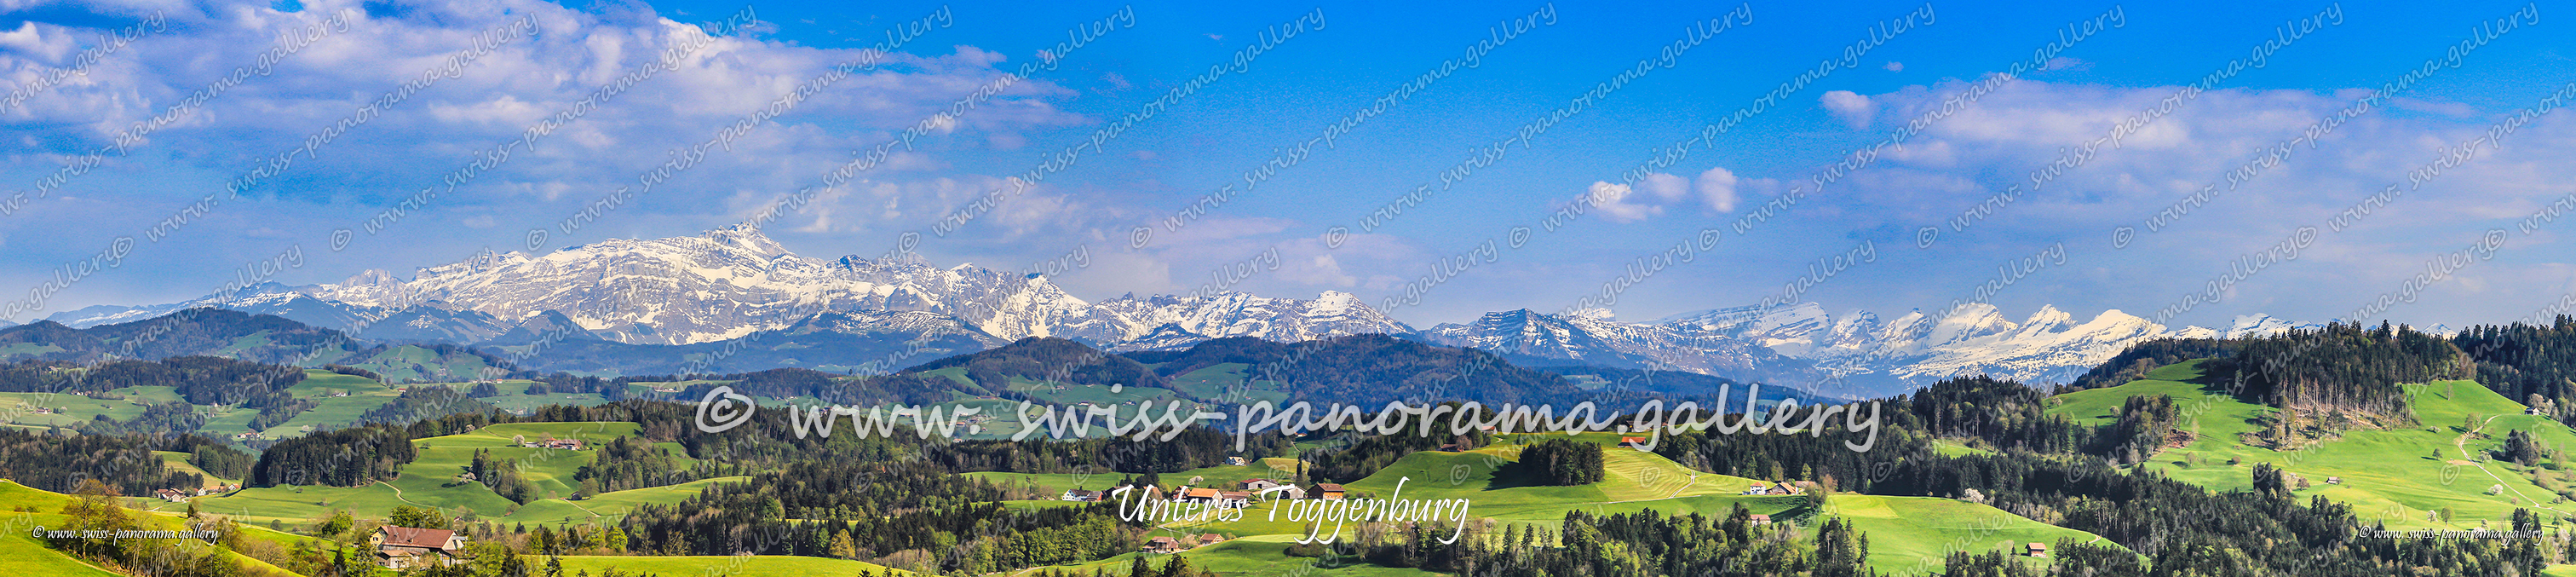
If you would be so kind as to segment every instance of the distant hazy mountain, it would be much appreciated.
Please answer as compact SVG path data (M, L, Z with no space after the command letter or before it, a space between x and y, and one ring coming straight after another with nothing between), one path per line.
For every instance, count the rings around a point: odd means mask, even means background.
M1535 365L1582 365L1614 368L1680 370L1747 380L1810 382L1823 376L1813 370L1812 363L1784 355L1751 340L1682 329L1676 326L1616 322L1606 311L1592 310L1556 316L1525 309L1485 314L1472 324L1441 324L1419 333L1426 342L1487 350L1519 363Z
M1546 314L1523 310L1488 314L1470 324L1440 324L1420 333L1431 342L1490 350L1521 362L1545 362L1624 368L1676 369L1705 374L1808 385L1827 393L1876 394L1954 376L1982 374L2031 382L2061 382L2072 379L2133 343L2161 337L2236 337L2276 333L2298 325L2266 316L2241 317L2224 330L2190 326L2175 330L2114 309L2082 322L2053 307L2044 307L2018 323L2005 317L1992 305L1970 304L1936 317L1918 310L1888 321L1859 310L1836 318L1814 302L1786 306L1713 309L1675 315L1647 323L1622 323L1600 311ZM1820 386L1840 381L1846 386Z

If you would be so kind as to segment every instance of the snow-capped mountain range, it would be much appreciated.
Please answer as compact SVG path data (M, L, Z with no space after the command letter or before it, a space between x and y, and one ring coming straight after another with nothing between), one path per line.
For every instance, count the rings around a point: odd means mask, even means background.
M914 332L972 331L995 345L1030 336L1064 337L1117 348L1179 346L1210 338L1244 335L1286 342L1360 333L1410 333L1410 328L1359 303L1350 293L1328 292L1313 300L1271 298L1230 292L1201 297L1123 297L1093 304L1066 293L1043 276L1003 272L966 265L940 268L915 260L881 261L852 256L827 261L795 255L751 227L734 226L691 237L608 240L536 256L511 251L423 269L407 281L381 269L362 272L340 283L290 287L269 282L238 294L146 307L93 307L56 315L50 319L76 327L141 320L200 305L276 315L377 339L482 343L533 322L550 327L566 320L598 338L634 344L691 344L724 340L784 328L824 313L930 312L930 316L862 314L852 318L920 323Z
M1237 292L1198 296L1123 296L1094 303L1072 296L1043 277L964 265L942 268L918 260L816 259L795 255L754 228L735 226L689 237L607 240L542 254L498 253L420 270L406 280L381 269L362 272L339 283L298 286L264 283L237 293L156 306L98 306L53 315L50 320L77 327L141 320L200 305L271 314L372 339L513 345L551 338L597 339L643 345L684 345L737 339L763 331L827 331L894 339L966 338L989 347L1034 335L1069 338L1116 350L1174 350L1219 337L1245 336L1288 342L1364 333L1398 334L1437 344L1485 349L1522 363L1665 369L1784 384L1865 383L1845 389L1872 395L1951 376L1979 373L2029 382L2068 381L2138 341L2166 337L2237 337L2270 334L2299 326L2267 315L2240 317L2227 328L2168 327L2113 309L2083 320L2049 306L2015 322L1991 305L1971 304L1940 312L1912 311L1889 320L1861 310L1834 316L1815 303L1701 310L1643 323L1622 322L1603 309L1550 314L1526 310L1489 313L1469 324L1442 324L1418 331L1337 291L1311 299L1272 298Z
M2245 337L2270 334L2302 326L2264 315L2242 316L2224 330L2192 326L2174 329L2113 309L2082 322L2055 307L2045 307L2016 323L1989 304L1968 304L1938 315L1915 310L1889 321L1863 311L1830 316L1816 302L1785 306L1713 309L1675 315L1647 323L1624 323L1597 309L1550 315L1523 310L1487 314L1472 324L1441 324L1421 332L1426 341L1481 348L1516 357L1635 368L1663 368L1812 385L1839 380L1853 394L1881 394L1953 376L1981 374L2036 383L2069 381L2139 341L2157 338Z

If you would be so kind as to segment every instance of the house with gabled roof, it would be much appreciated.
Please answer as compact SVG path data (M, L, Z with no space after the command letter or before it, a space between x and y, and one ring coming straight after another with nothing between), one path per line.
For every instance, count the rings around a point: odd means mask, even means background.
M389 569L404 569L452 565L463 558L466 537L453 530L384 526L369 538L375 547L378 564Z

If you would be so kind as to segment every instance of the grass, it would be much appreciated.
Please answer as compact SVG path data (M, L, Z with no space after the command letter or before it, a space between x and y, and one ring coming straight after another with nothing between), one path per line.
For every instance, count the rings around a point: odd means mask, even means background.
M1247 375L1250 365L1242 363L1220 363L1175 376L1171 380L1174 390L1197 398L1229 400L1233 402L1250 403L1266 400L1283 404L1291 396L1285 387L1274 381L1249 379Z
M345 363L375 372L391 382L421 382L450 381L484 375L492 368L476 355L460 354L445 358L431 349L413 345L406 345L386 350L361 361Z
M10 423L41 428L47 426L71 427L102 415L112 420L128 420L140 415L147 404L166 400L150 394L131 395L121 400L101 400L75 394L36 392L0 393L0 415L6 415ZM41 408L53 409L50 414L35 414L32 409ZM170 387L148 387L166 394Z
M883 566L848 560L812 557L758 556L560 556L566 576L582 571L595 576L612 567L627 573L646 572L667 576L720 575L734 577L809 577L825 575L855 575L863 571L873 575L916 575L910 572L894 570ZM534 560L542 565L542 557Z
M552 522L614 518L644 503L673 504L695 495L704 485L741 479L703 480L688 484L606 493L581 502L564 500L575 492L572 474L595 458L596 450L571 451L519 447L511 442L513 438L579 438L591 445L638 433L638 425L630 422L595 422L587 423L519 423L491 425L469 433L417 439L418 457L393 480L356 487L315 486L251 488L221 497L199 498L200 509L258 522L276 520L298 524L342 508L361 518L381 519L396 506L407 505L467 511L506 522ZM465 472L477 450L489 450L491 458L518 462L521 474L545 497L520 506L479 483L455 479L457 473Z
M0 346L0 359L22 355L29 356L35 356L64 351L58 346L47 344L17 343Z
M1283 533L1241 537L1168 555L1158 554L1127 553L1089 562L1034 568L1014 575L1045 569L1052 569L1087 575L1096 570L1103 570L1112 575L1124 575L1136 557L1143 556L1158 570L1174 555L1186 558L1191 567L1205 569L1231 577L1427 577L1441 574L1410 568L1395 568L1364 564L1328 568L1314 565L1312 559L1289 557L1284 553L1297 537ZM1185 536L1186 532L1166 534L1157 532L1157 536Z
M1500 444L1458 453L1424 452L1410 454L1365 479L1345 484L1357 496L1418 500L1465 499L1470 517L1554 528L1571 510L1613 515L1651 510L1663 514L1725 516L1740 506L1749 512L1795 518L1811 533L1822 522L1808 513L1832 514L1850 521L1871 537L1871 566L1887 572L1912 571L1928 560L1936 565L1951 551L2017 550L2027 542L2054 543L2062 538L2107 543L2089 533L2042 524L1986 505L1939 498L1833 495L1820 512L1810 509L1805 496L1741 496L1753 479L1696 472L1660 456L1627 448L1604 447L1604 481L1579 486L1536 486L1515 478L1507 466L1517 458L1522 445ZM1278 503L1257 503L1233 520L1179 520L1162 524L1162 529L1179 536L1207 532L1248 537L1181 554L1229 575L1265 575L1302 564L1279 553L1307 528ZM1105 488L1117 475L1091 477L1014 475L1003 477L1039 484L1087 481L1085 488ZM1618 435L1590 434L1573 436L1577 441L1615 445ZM1416 575L1409 570L1362 566L1347 570L1378 571L1351 574ZM1078 566L1086 570L1092 567L1123 567L1128 556ZM1187 477L1179 473L1161 476L1174 485ZM1505 436L1513 440L1538 440L1541 436Z
M2565 518L2576 517L2576 505L2550 503L2557 495L2534 480L2535 473L2566 481L2571 475L2548 466L2528 467L2485 459L2511 430L2532 434L2551 447L2576 447L2576 432L2546 417L2525 415L2523 406L2471 381L2443 381L2407 387L2414 423L2386 417L2384 429L2352 428L2335 437L2287 451L2246 444L2239 435L2257 431L2278 409L2243 402L2195 381L2201 377L2196 361L2159 368L2140 380L2118 386L2063 394L2049 411L2090 424L2110 423L2120 403L2130 396L2158 394L2172 396L2182 408L2181 428L2196 435L2186 446L2164 450L2138 468L2219 491L2251 490L2250 467L2264 462L2306 478L2312 486L2293 491L2301 501L2315 495L2350 505L2365 522L2385 522L2393 529L2472 527L2483 521L2506 521L2516 507ZM2450 522L2427 519L2427 514L2447 509L2454 513ZM2486 494L2495 485L2505 488L2499 495ZM2329 477L2340 477L2340 484L2326 484Z
M0 530L0 574L13 575L72 576L87 577L116 575L50 548L30 534L34 526L61 527L69 525L70 518L60 513L73 497L28 487L0 478L0 509L35 508L35 512L8 512L5 530ZM176 515L129 512L139 530L185 530L185 519ZM282 575L294 575L273 565L226 551L227 556L248 567L273 571ZM192 541L174 540L181 545Z
M516 511L496 519L497 523L514 524L614 522L638 506L647 504L672 505L698 495L706 486L747 481L749 477L720 477L667 486L603 493L578 502L559 499L537 500L522 506Z
M1868 536L1870 545L1869 565L1888 574L1912 574L1938 571L1948 553L1956 551L1981 552L1999 549L2018 554L2027 543L2054 544L2061 539L2107 545L2111 543L2089 533L2045 524L1985 505L1942 498L1840 494L1830 497L1822 513L1843 519ZM2028 562L2040 562L2034 559L2021 558Z
M188 453L165 451L153 451L154 454L162 459L166 470L202 475L206 480L200 487L213 487L219 485L239 482L239 479L226 479L217 477L189 462L192 456Z

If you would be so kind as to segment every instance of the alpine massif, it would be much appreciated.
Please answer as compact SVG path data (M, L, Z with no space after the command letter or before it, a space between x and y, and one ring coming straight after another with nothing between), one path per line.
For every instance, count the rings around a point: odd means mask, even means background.
M2165 326L2113 309L2079 323L2072 314L2048 306L2015 323L1994 306L1975 302L1939 312L1912 311L1888 320L1862 310L1833 316L1816 303L1711 309L1640 323L1617 321L1607 309L1548 314L1522 309L1418 330L1363 304L1352 294L1330 290L1313 299L1275 298L1225 290L1202 296L1126 295L1094 303L1069 294L1042 275L999 271L966 264L942 268L912 257L814 259L795 254L751 227L737 225L689 237L607 240L542 254L482 253L463 261L422 269L407 280L385 270L367 270L338 283L294 286L266 282L235 293L155 306L98 306L53 315L49 320L77 328L138 321L201 306L278 316L376 341L429 342L516 347L531 368L645 374L683 368L670 359L701 352L776 349L780 334L835 342L861 352L828 359L756 354L712 368L734 372L791 366L870 366L881 369L924 358L991 348L1026 337L1061 337L1112 350L1178 350L1213 338L1244 337L1291 343L1357 334L1386 334L1444 345L1483 349L1526 364L1669 370L1801 386L1863 396L1897 391L1949 377L1981 374L2030 382L2066 382L2135 343L2158 338L2239 337L2275 334L2294 325L2263 315L2242 317L2225 329Z

